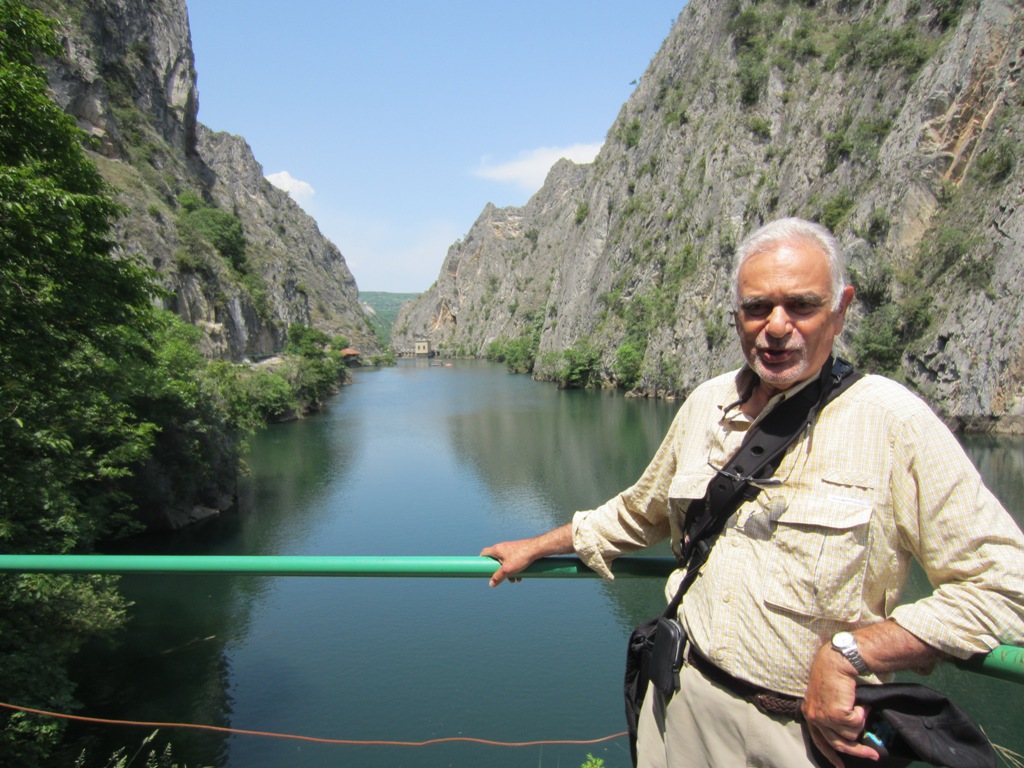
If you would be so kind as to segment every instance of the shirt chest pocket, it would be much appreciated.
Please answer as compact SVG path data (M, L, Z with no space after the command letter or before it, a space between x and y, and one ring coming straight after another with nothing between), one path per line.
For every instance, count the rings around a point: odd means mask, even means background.
M670 501L686 507L690 501L703 498L710 480L716 475L710 468L705 472L693 472L676 474L671 481L669 492Z
M671 535L671 542L673 550L678 557L680 553L680 545L686 514L691 504L695 501L702 503L708 485L715 473L710 469L706 471L679 473L673 477L669 489L669 495Z
M708 471L680 473L673 477L669 489L669 499L674 525L681 527L690 504L694 501L704 499L708 484L715 475L714 471L709 468Z
M793 500L776 520L768 561L765 601L768 605L803 616L847 622L857 622L862 612L865 575L868 563L869 525L874 507L870 490L860 478L831 476L822 479L816 491Z

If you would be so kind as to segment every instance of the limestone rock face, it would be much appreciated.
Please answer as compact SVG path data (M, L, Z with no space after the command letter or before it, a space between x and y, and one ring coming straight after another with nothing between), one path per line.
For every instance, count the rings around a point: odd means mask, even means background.
M59 104L78 119L80 127L95 136L103 138L105 150L112 154L123 139L113 110L129 101L150 119L153 127L166 142L179 151L188 151L194 147L198 102L195 67L185 3L174 0L147 3L139 0L105 0L93 3L58 3L41 0L33 5L62 22L67 60L49 62L51 87Z
M518 337L546 316L551 299L552 283L556 275L557 252L561 251L568 231L561 219L572 216L572 202L575 191L587 176L588 170L563 159L553 167L543 188L522 208L498 208L488 205L465 238L450 247L436 284L417 301L403 305L393 331L393 346L402 353L411 352L415 336L428 335L435 345L458 354L479 354L497 337Z
M481 356L495 339L516 339L533 327L541 334L535 377L548 378L558 354L584 341L601 351L601 372L608 384L620 384L615 354L627 344L644 357L635 394L680 397L706 378L739 363L728 307L733 249L741 238L768 220L794 214L823 222L838 234L860 297L848 319L844 353L854 357L881 318L887 317L899 344L892 374L907 381L953 424L1008 431L1024 428L1022 196L1024 192L1024 7L1010 0L985 0L960 4L871 0L806 3L690 0L615 122L595 163L582 167L563 161L553 168L544 187L523 208L485 209L466 237L451 247L435 285L401 313L392 335L399 352L424 335L443 351Z
M379 350L365 310L359 301L356 282L338 248L321 234L317 225L288 195L267 182L247 143L240 137L211 131L199 124L198 152L215 177L210 193L222 209L235 211L248 237L248 252L268 286L276 287L270 293L272 323L248 323L254 333L272 333L281 326L296 322L313 326L334 336L346 336L353 345L368 353ZM280 343L274 343L274 350L280 350Z
M380 348L359 303L356 284L339 250L321 234L315 222L285 193L270 185L247 143L240 137L210 131L198 121L197 79L185 0L34 0L33 6L59 20L66 57L45 63L54 98L92 138L91 150L103 175L115 188L128 213L117 225L119 246L126 253L143 254L170 295L163 304L204 330L203 349L208 356L230 360L279 352L290 323L303 323L348 340L367 354ZM181 224L187 212L181 202L183 192L238 220L245 237L244 253L231 260L210 243L189 234Z

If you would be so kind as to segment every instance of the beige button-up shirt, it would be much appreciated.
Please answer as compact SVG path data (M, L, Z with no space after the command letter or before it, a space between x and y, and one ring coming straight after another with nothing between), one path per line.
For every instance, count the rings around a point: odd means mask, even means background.
M792 446L773 477L754 501L746 502L729 519L700 576L685 595L679 616L700 651L729 673L778 692L803 696L814 653L833 634L890 618L933 647L959 658L989 651L1000 643L1024 643L1024 534L987 488L952 434L920 399L890 379L868 374L826 407L813 427ZM690 501L703 497L709 480L739 447L752 422L735 405L749 386L754 374L745 368L705 382L683 403L655 457L636 484L596 509L575 514L572 537L577 554L592 568L610 579L613 558L670 537L677 554L683 515ZM907 606L898 604L912 558L919 562L935 588L932 594ZM676 571L665 588L671 597L682 574ZM780 394L758 415L760 420L783 398Z

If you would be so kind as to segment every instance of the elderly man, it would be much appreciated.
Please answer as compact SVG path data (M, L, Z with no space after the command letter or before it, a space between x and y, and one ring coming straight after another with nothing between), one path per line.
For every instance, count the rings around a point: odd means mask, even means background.
M952 435L924 403L899 384L880 376L866 375L822 409L811 426L788 448L771 481L730 515L701 572L683 598L678 614L690 643L675 696L649 688L639 722L639 764L646 767L819 765L812 743L831 764L841 767L843 754L875 760L879 753L860 740L867 716L854 698L857 681L877 682L902 669L928 669L939 660L987 652L999 644L1024 641L1024 535L984 484ZM683 403L661 447L637 483L595 510L576 513L571 523L535 538L501 543L481 552L501 562L490 585L510 579L539 557L574 553L608 579L613 558L670 537L678 555L687 507L705 495L710 480L739 449L746 433L782 402L815 381L830 358L855 291L846 281L838 244L826 229L797 218L768 223L739 246L734 277L735 326L747 365L702 384ZM897 605L912 557L921 564L935 590L912 604ZM801 702L803 717L765 713L751 703L750 690ZM671 596L683 575L677 571L665 590Z

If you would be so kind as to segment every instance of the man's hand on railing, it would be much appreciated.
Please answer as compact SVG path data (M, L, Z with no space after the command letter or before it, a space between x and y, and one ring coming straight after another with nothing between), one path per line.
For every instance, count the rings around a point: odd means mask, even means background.
M489 583L492 588L506 580L515 583L522 579L515 576L537 560L548 556L574 553L571 524L567 524L536 537L499 543L481 551L480 555L497 560L501 565L492 576Z

